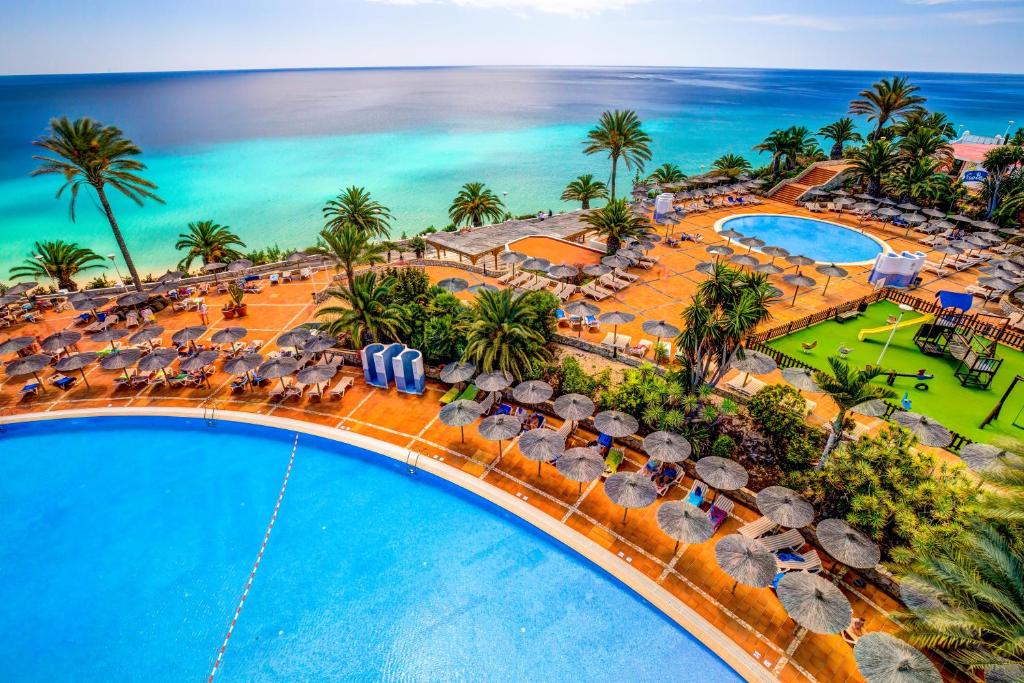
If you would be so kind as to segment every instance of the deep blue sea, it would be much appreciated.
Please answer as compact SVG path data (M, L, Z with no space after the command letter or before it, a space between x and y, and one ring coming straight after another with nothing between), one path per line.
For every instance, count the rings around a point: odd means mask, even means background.
M44 133L51 116L89 116L118 125L144 149L148 172L167 204L136 208L121 197L114 204L141 270L158 271L177 260L172 243L190 221L208 218L230 226L254 248L274 243L287 247L311 245L321 224L320 206L341 188L353 184L365 186L396 215L395 236L446 224L448 203L465 181L482 181L504 196L513 213L569 208L557 199L567 181L585 171L607 178L607 161L581 154L583 136L605 108L636 108L654 139L655 164L671 161L694 173L727 151L756 156L749 150L774 128L800 124L815 129L845 114L848 101L884 73L742 69L536 68L414 68L380 69L0 77L0 273L27 254L36 239L73 239L105 255L115 247L104 220L85 197L76 224L69 221L66 201L53 198L60 181L53 177L31 178L33 139ZM1004 133L1009 119L1024 123L1024 75L912 74L932 108L945 112L959 125L980 135Z

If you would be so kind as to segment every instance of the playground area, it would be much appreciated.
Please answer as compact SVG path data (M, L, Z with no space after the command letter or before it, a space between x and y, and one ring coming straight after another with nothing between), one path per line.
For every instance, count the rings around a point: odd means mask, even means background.
M881 368L901 374L893 379L891 388L897 395L890 401L898 405L906 398L910 403L910 410L928 415L948 428L976 441L991 442L1001 436L1024 442L1024 381L1018 382L1003 406L999 416L981 430L980 426L1017 376L1024 375L1024 353L1003 345L997 345L991 358L978 359L971 349L971 344L982 350L992 342L979 337L967 340L968 362L963 364L948 351L942 356L940 347L948 343L954 350L959 339L949 342L932 317L913 311L903 311L893 302L880 302L870 306L860 315L842 322L830 320L770 341L769 345L816 368L828 370L827 357L843 355L853 368L876 364L892 329L891 322L904 315L881 362ZM889 382L889 375L882 375L876 381L883 384ZM980 372L967 372L965 367L982 368ZM923 346L937 355L928 355L922 351ZM924 377L916 376L923 370Z

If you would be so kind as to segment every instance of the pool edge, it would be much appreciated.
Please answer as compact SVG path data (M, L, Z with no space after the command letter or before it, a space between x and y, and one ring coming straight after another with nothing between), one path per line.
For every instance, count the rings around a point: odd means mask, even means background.
M882 253L895 252L886 241L866 231L821 218L791 214L755 212L753 213L731 214L715 221L713 225L713 230L716 234L720 233L725 222L737 218L755 216L765 216L798 218L825 223L861 234L876 242L882 249ZM875 263L875 258L867 260L857 261L837 261L833 262L821 261L815 263L829 263L842 266L869 266ZM753 251L760 253L760 249L753 247Z
M712 624L649 577L584 535L516 497L460 469L424 455L417 460L416 467L474 494L514 515L568 547L613 576L685 630L746 680L751 682L778 681L775 676ZM217 410L216 419L293 431L351 445L392 459L405 464L412 449L404 448L364 435L294 419L227 410ZM74 409L30 413L0 417L0 425L63 419L118 416L141 416L205 418L201 408L109 407L92 409Z

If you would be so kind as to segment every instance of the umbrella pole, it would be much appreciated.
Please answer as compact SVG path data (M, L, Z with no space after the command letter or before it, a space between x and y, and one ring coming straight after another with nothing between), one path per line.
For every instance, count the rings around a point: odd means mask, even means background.
M831 276L827 276L826 284L823 290L822 295L824 296L827 292L828 287L831 279Z
M87 388L91 388L91 387L88 382L84 368L80 368L80 372L82 376L83 381L87 387Z
M465 443L464 432L464 426L460 426L461 442L464 443Z
M661 351L660 342L660 336L656 337L656 341L654 349L654 354L656 362L656 367L660 367L660 349Z
M791 307L795 306L795 300L797 296L800 287L796 287L794 293L793 297L791 301Z
M613 328L613 358L617 358L617 325L614 325Z
M744 380L742 384L741 383L741 387L745 387L749 380L750 374L750 372L746 372L744 376Z
M627 518L628 512L628 508L625 508L624 511L622 522L623 523L625 523Z
M540 477L541 473L541 471L542 461L538 461L538 469L537 476Z
M679 540L676 540L672 555L673 555L674 557L678 550L679 544L680 543Z
M502 455L502 440L498 439L498 459L499 461Z
M738 581L735 581L731 591L732 594L735 594L735 591L738 584Z
M581 495L582 493L582 482L579 482L578 489L578 495Z
M32 373L36 381L39 386L41 391L45 392L46 390L44 384L40 378L39 379L38 373Z

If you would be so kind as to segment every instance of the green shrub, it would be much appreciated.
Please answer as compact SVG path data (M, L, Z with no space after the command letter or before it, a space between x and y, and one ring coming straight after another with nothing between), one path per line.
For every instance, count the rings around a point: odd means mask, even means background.
M732 458L735 451L736 445L735 441L729 436L724 434L717 437L713 443L711 449L711 455L724 458Z
M781 384L764 386L747 404L748 413L758 428L772 443L774 447L785 450L793 439L803 436L806 430L804 416L806 409L806 401L796 388Z
M575 357L566 356L562 361L559 367L561 378L561 393L576 393L588 396L593 396L599 385L597 378L591 375L584 370Z

